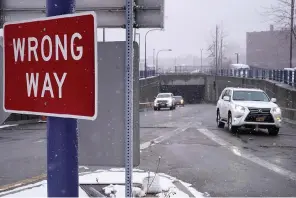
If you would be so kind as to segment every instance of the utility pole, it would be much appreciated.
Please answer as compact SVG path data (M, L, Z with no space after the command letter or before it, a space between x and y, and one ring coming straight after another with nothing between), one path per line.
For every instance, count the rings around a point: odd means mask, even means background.
M201 72L203 68L202 69L203 65L203 49L200 49L201 55Z
M237 57L237 65L239 62L239 53L235 53Z
M290 68L294 67L293 66L292 62L293 54L293 39L294 23L294 10L295 0L291 0L291 14L290 19L291 17L290 32Z
M153 66L156 70L155 56L155 49L153 49Z
M216 24L216 33L215 48L215 65L216 69L215 74L214 89L215 93L215 102L217 99L217 82L218 66L218 27Z
M103 42L105 42L105 28L103 28Z
M222 34L223 35L221 30L221 38L220 51L220 67L222 70L223 62L223 38Z

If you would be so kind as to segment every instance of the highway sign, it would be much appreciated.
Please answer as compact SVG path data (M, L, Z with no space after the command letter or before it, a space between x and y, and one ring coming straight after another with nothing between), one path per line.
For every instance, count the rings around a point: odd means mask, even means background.
M125 0L84 0L82 1L77 1L76 6L76 12L95 11L97 16L97 27L104 28L121 28L125 27L126 22L125 15ZM25 20L43 17L45 17L46 0L2 0L2 11L0 8L0 16L3 11L3 18L6 22L9 21L16 21L25 19ZM140 28L164 28L164 0L135 0L135 10L134 14L135 18L135 25Z
M87 12L78 14L65 15L20 22L4 24L4 65L3 69L4 103L4 109L6 112L52 116L57 117L95 120L97 113L97 62L96 55L97 53L96 16L94 12Z

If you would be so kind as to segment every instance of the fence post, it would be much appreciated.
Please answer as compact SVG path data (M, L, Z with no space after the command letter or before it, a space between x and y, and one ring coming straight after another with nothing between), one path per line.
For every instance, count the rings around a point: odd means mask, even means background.
M293 74L292 71L289 71L289 78L288 82L289 80L289 85L292 86L293 84L293 80L292 82L293 78ZM294 71L294 73L295 73L295 72Z
M287 84L288 84L288 71L286 70L282 71L284 72L284 83Z
M296 87L296 73L294 69L294 87ZM291 81L292 81L292 80L291 79Z

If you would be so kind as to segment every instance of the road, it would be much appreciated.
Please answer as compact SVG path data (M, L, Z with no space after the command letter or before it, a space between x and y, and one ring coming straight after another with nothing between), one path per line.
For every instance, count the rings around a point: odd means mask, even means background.
M217 129L215 121L215 107L211 105L202 104L182 106L173 111L148 111L140 113L141 125L141 163L138 168L146 170L161 172L171 175L190 183L198 190L210 196L234 196L238 197L247 196L296 196L296 133L292 126L285 124L277 137L272 137L263 132L252 133L245 131L238 134L231 134L225 129ZM5 185L36 176L46 172L46 133L44 124L38 125L28 125L0 131L0 154L1 158L0 167L0 185Z

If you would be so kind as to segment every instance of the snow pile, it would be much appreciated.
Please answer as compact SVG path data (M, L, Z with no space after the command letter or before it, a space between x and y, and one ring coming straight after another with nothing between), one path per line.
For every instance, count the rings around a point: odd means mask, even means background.
M174 197L190 197L187 192L180 191L174 183L175 181L179 181L187 190L191 196L198 197L204 197L203 194L194 189L190 184L186 183L168 175L161 173L146 172L138 169L133 169L133 197L140 197L152 195L156 195L158 197L167 197L165 198ZM85 173L81 174L79 178L79 184L94 184L107 185L102 190L102 192L109 197L125 197L125 174L124 169L112 169L108 170L98 170L93 172ZM47 184L46 180L40 182L22 187L16 188L16 189L0 193L0 197L47 197ZM82 188L79 188L79 197L86 197L88 196Z

